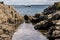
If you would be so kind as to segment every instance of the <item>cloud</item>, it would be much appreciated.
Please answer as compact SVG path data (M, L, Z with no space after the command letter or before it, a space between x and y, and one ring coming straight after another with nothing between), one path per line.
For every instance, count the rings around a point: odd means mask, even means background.
M22 4L23 5L34 4L53 4L55 2L60 1L60 0L3 0L6 4L10 4L21 5Z
M1 3L3 0L0 0Z

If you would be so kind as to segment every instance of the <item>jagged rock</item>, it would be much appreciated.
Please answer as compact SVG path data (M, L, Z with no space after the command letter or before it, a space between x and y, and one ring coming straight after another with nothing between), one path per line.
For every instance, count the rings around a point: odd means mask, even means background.
M56 10L54 7L50 6L48 8L44 9L44 13L43 11L44 15L46 15L51 14L55 12Z
M60 10L60 2L57 2L53 5L57 6L54 8L57 8L57 10Z
M20 24L24 22L24 20L22 16L17 12L16 11L14 8L15 7L4 5L6 4L0 3L0 40L11 40L14 33L17 28Z
M29 16L25 15L24 18L26 22L30 22L34 24L38 24L37 23L43 20L48 20L48 16L41 14L36 14L33 16Z
M37 23L34 28L37 30L39 30L41 33L41 29L43 34L45 34L46 37L50 40L54 40L58 38L60 39L60 2L56 2L54 5L50 6L47 8L42 12L44 16L46 19L47 20L44 19ZM39 18L37 17L40 17L40 14L37 15L35 17ZM43 31L48 30L45 32ZM43 33L43 32L44 32L45 33Z
M45 9L44 10L42 13L36 14L33 16L28 16L24 19L28 18L26 19L30 21L28 22L31 22L35 24L35 27L34 28L39 31L41 32L42 30L43 34L45 34L46 37L50 40L55 40L55 39L60 37L60 2L56 2L56 3L53 4L55 5L52 5ZM43 31L47 30L46 31L46 32ZM26 15L25 14L25 16L26 16Z
M51 19L52 20L59 20L60 19L60 15L58 14L56 14L52 16Z
M37 23L41 20L38 18L32 17L34 16L29 16L25 15L24 17L26 24L28 22Z
M51 21L40 21L42 22L38 23L37 24L34 28L38 30L48 30L50 27L56 25Z
M60 15L58 14L54 15L52 18L53 20L57 20L60 19Z
M49 8L44 9L43 14L46 15L52 14L59 10L60 10L60 2L56 2L55 4L54 2L54 5L47 7Z

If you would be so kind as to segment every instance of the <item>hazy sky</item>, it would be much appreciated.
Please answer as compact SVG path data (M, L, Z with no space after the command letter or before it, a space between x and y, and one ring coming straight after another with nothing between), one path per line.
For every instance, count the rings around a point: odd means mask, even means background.
M59 2L60 0L0 0L0 1L4 1L6 5L7 4L8 4L12 5L10 4L15 5L28 5L35 4L39 5L40 3L40 5L45 4L53 4L55 2Z

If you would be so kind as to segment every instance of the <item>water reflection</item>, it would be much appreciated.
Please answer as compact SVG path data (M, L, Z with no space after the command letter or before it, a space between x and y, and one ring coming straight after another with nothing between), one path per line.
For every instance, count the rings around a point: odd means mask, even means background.
M13 40L47 40L47 38L41 34L41 33L34 29L34 25L33 25L29 23L30 24L24 23L23 24L19 26L19 27L15 33L12 39Z

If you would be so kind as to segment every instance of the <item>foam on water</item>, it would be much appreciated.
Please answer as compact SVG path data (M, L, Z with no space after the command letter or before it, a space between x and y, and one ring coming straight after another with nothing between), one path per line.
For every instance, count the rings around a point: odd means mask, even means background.
M21 24L13 36L12 40L48 40L45 36L44 37L41 33L34 29L34 25L33 25L29 23L30 24L24 23L22 24Z

